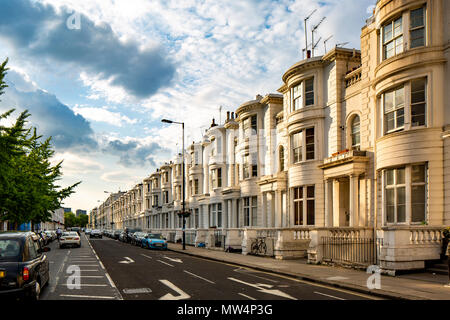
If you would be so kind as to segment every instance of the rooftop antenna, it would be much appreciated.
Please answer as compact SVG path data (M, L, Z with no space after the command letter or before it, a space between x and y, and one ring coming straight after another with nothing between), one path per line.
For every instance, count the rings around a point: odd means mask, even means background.
M326 42L330 40L333 36L332 34L331 36L326 39L323 41L324 45L324 53L325 55L327 51L326 48Z
M318 10L316 9L315 9L304 19L304 23L305 39L305 49L302 51L304 52L306 51L308 46L307 37L307 23L306 25L307 20L309 20L312 15Z
M313 26L311 31L312 33L312 43L311 41L312 47L312 57L314 57L314 33L320 25L326 18L327 17L323 17L319 22L317 25Z
M336 47L341 47L349 43L350 42L345 42L343 43L339 43L334 46Z
M319 37L319 38L315 44L313 44L312 49L314 50L317 46L319 43L321 39L321 37Z

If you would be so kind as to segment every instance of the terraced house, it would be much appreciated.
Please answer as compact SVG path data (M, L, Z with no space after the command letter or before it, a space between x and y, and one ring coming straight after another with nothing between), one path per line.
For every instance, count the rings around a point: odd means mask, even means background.
M232 248L248 253L268 255L280 259L303 258L312 263L330 262L364 266L376 264L389 271L424 268L426 262L440 259L442 230L450 221L450 2L445 0L379 0L373 13L361 31L361 50L336 47L321 56L307 58L292 65L281 77L282 85L277 91L244 103L228 114L225 122L216 124L214 120L201 141L194 142L185 150L186 168L186 203L190 213L187 225L187 242L192 245L204 243L206 247L221 250ZM116 227L134 226L163 232L173 242L181 238L181 218L182 185L181 154L176 159L164 165L135 188L120 196L112 205Z

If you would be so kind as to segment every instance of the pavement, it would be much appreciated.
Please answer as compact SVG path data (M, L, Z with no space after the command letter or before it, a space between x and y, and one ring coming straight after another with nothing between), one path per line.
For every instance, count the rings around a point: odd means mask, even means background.
M448 276L419 273L400 276L393 276L374 274L369 274L363 271L340 267L332 267L328 266L307 264L305 259L293 260L278 260L268 257L263 257L248 255L244 255L240 253L228 253L221 250L217 250L187 246L184 251L181 244L168 243L168 249L172 251L189 255L250 268L263 271L330 286L376 296L387 299L416 300L450 300L450 287L444 287L448 282ZM379 276L379 287L377 283L375 276ZM371 285L374 289L369 289L368 281Z

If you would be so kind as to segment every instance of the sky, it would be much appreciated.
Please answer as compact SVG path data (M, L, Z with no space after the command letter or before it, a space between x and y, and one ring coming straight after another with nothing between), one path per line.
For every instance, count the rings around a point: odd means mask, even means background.
M371 14L375 0L236 0L38 0L0 0L0 63L9 57L7 81L8 87L0 98L0 112L15 108L11 121L25 108L31 113L30 123L44 138L51 136L55 152L54 163L63 160L63 177L59 182L62 187L81 181L74 194L63 201L63 206L90 211L108 197L108 192L127 191L181 151L181 126L160 123L162 118L185 122L186 144L200 140L213 119L225 121L226 111L235 111L238 106L260 94L275 93L282 84L281 76L293 64L303 59L304 37L304 18L316 10L307 23L308 41L312 40L310 29L324 17L314 36L317 43L315 55L324 55L325 43L328 51L337 44L350 48L360 49L360 31Z

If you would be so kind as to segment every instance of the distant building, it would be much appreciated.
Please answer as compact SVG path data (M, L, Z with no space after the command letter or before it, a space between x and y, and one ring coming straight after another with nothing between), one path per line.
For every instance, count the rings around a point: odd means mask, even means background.
M77 209L76 212L76 216L79 217L81 215L87 215L87 211L85 210Z
M71 212L72 212L72 209L70 208L62 208L64 211L64 213Z

